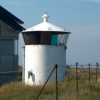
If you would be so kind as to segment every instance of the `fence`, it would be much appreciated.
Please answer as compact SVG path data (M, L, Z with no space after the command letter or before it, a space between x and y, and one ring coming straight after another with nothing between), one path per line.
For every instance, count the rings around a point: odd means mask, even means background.
M90 86L91 77L89 76L94 75L95 76L95 80L97 84L98 76L99 74L100 76L100 70L98 74L98 71L99 65L97 61L96 65L92 65L90 63L87 65L81 65L83 64L79 65L78 64L78 62L76 62L76 65L67 65L71 67L72 66L76 67L76 76L75 74L76 80L76 100L78 100L79 95L78 97L79 90L78 92L79 89L78 82L79 84L78 79L79 81L79 76L85 75L84 76L87 74L88 76L88 80ZM84 67L87 68L87 72L82 70L83 66ZM91 70L90 69L95 69L95 73L93 70L91 74ZM79 69L82 69L80 70L79 70L78 71L78 66L80 66ZM92 66L92 68L90 67ZM84 75L84 73L85 73L85 74Z
M55 83L49 84L45 87L42 94L37 100L70 100L99 100L100 98L100 96L98 95L100 92L99 93L100 85L99 86L100 78L100 65L97 63L94 65L89 64L85 65L80 64L80 66L77 62L75 65L67 65L67 75L66 79L62 82L59 82L58 85L58 96L56 96L57 94L55 93L57 93L55 89L57 85L55 87ZM19 83L19 79L21 81L21 77L22 71L20 68L19 72L14 72L12 71L8 72L0 73L0 77L3 75L20 74L19 78L16 79L16 82L13 82L0 88L0 100L32 100L36 100L40 92L43 87L44 86L31 86L23 84L20 82ZM2 82L2 79L0 78L0 82ZM58 74L60 74L59 72ZM6 79L7 81L7 78Z

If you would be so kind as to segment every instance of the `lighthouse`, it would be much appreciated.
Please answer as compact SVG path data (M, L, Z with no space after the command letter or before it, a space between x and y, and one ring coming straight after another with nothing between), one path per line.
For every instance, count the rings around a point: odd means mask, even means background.
M67 46L66 46L68 38L70 32L66 31L66 30L56 26L48 22L48 19L49 17L46 11L45 14L41 17L43 17L43 22L26 30L22 32L25 44L25 62L23 70L23 79L26 84L33 85L40 85L44 84L52 70L55 64L59 65L58 66L58 81L63 81L66 75L66 52ZM55 76L56 78L55 71L54 72L48 82L49 83L55 82Z

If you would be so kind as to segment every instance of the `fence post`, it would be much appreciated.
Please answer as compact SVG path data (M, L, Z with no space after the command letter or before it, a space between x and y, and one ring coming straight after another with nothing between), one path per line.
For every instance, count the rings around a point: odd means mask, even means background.
M91 64L90 63L88 64L89 68L89 86L90 84L90 68Z
M76 62L76 87L77 99L78 100L78 69L77 71L78 67L77 69L78 65L78 62Z
M96 81L97 83L98 71L98 61L96 64Z
M57 64L56 64L50 74L43 86L41 90L36 99L37 100L38 100L38 99L42 92L44 88L51 76L54 71L57 67ZM56 72L56 74L57 74L57 73Z
M58 100L58 87L57 76L57 71L58 65L57 64L55 65L56 69L56 100Z

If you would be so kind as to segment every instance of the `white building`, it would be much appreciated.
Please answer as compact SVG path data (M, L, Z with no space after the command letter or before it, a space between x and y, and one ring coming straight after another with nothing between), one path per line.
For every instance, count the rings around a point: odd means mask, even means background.
M66 45L68 37L70 32L67 32L67 31L52 24L48 22L48 17L49 17L46 12L43 16L42 16L44 21L41 23L37 25L22 32L24 38L25 44L25 65L23 69L23 80L26 84L30 84L31 85L36 84L36 85L45 83L49 75L54 67L55 64L58 64L58 81L63 81L66 75L66 49L67 49ZM49 83L54 82L55 80L55 72L54 72L51 77L49 81Z
M18 39L19 33L23 30L25 29L19 24L23 24L23 22L15 16L1 6L0 7L0 85L2 85L3 84L17 79L18 63ZM16 74L15 72L16 70Z

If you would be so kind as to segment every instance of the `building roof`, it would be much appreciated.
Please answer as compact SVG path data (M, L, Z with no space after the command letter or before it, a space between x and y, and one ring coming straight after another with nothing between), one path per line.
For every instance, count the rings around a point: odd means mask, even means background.
M1 6L0 7L0 19L4 22L10 27L15 30L19 31L23 31L25 29L19 24L21 24L25 23L19 19L8 11Z
M48 22L48 17L49 17L46 12L42 17L43 17L44 22L41 23L28 29L22 32L28 32L41 31L49 31L56 32L67 33L71 33L69 32L68 32L65 30L59 27L52 24Z

